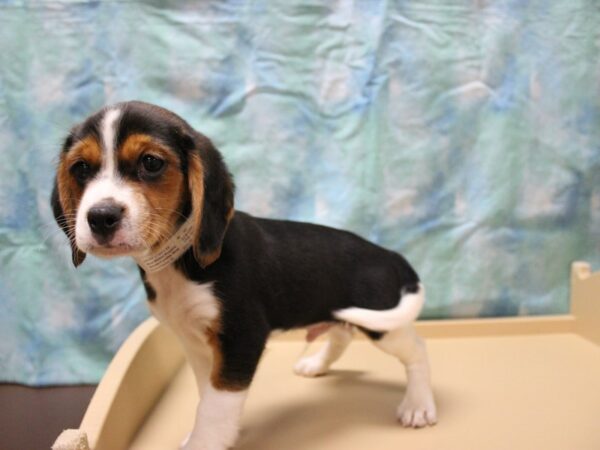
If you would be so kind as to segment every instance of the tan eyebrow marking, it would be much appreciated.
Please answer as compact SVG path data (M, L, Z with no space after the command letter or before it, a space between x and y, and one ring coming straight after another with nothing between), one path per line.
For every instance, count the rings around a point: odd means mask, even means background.
M149 135L141 134L133 134L128 136L120 148L118 155L118 160L127 162L129 164L135 164L143 152L152 150L151 153L157 156L161 156L167 159L169 152L163 145Z
M176 153L168 147L151 136L144 134L133 134L128 136L118 150L117 159L117 163L118 167L125 167L131 169L135 168L138 163L140 157L144 154L149 154L161 158L168 163L169 170L180 170L180 160Z
M102 151L99 143L94 136L89 136L76 142L63 157L63 161L70 167L70 165L79 160L84 160L90 164L99 166L101 164L102 156Z

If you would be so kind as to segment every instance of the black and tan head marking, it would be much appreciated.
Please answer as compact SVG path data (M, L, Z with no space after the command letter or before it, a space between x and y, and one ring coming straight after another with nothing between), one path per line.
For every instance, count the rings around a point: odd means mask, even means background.
M233 214L233 183L220 155L209 139L196 131L180 117L162 108L141 102L133 101L110 106L95 114L74 128L66 140L60 156L52 202L56 219L71 240L74 265L80 264L88 251L103 256L135 255L158 245L169 237L187 217L193 217L195 234L193 245L194 255L204 268L219 258L224 233Z

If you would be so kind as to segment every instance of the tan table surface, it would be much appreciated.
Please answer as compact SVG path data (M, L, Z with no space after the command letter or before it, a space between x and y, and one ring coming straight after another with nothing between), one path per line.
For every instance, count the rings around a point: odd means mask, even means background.
M236 450L410 449L511 450L600 450L600 348L574 334L560 334L432 339L427 340L432 365L434 390L437 398L439 422L435 427L417 430L403 428L395 421L395 410L405 391L405 377L402 364L364 340L354 341L329 375L313 379L293 375L292 366L304 347L301 341L270 341L250 391L243 417L241 434ZM192 374L186 364L178 373L145 422L130 448L137 450L174 450L191 428L197 399Z

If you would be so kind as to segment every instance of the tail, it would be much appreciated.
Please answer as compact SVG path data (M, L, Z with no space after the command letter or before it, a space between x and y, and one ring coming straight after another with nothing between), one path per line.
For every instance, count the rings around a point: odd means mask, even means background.
M424 304L425 296L425 290L423 285L419 282L417 291L413 293L401 293L401 298L399 303L395 308L384 310L373 310L362 308L352 307L334 311L333 314L336 319L375 331L384 332L403 327L416 320L419 315Z

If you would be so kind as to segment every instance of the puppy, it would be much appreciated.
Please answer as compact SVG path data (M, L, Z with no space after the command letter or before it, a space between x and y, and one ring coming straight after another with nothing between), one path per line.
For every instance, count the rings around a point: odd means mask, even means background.
M425 291L416 273L402 256L368 242L351 233L313 224L257 218L234 209L234 184L222 157L209 140L172 112L150 104L134 101L114 105L99 111L72 129L61 150L51 202L56 220L69 238L74 266L82 264L88 252L101 257L131 256L137 261L152 313L178 336L194 372L201 397L193 429L184 447L191 450L223 450L235 444L243 403L270 332L312 326L312 335L327 329L329 341L319 353L301 359L294 368L297 374L305 376L323 375L351 341L353 326L361 330L382 350L398 358L406 367L408 383L406 394L397 411L400 422L407 427L422 427L436 423L436 409L430 384L429 366L424 343L411 326L423 307Z

